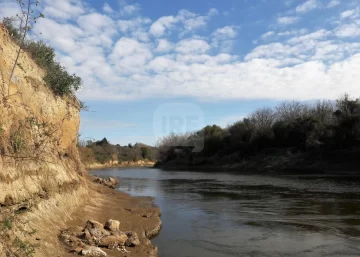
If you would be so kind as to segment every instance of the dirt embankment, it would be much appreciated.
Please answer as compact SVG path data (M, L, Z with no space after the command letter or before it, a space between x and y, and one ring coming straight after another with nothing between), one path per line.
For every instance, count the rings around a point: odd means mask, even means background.
M21 54L10 84L8 82L18 47L11 39L4 27L0 23L0 212L0 256L33 256L37 257L58 256L71 256L65 246L57 239L61 230L73 225L83 226L88 218L103 222L107 219L116 219L122 222L123 229L136 231L141 238L142 244L132 250L129 256L149 256L150 252L156 252L147 237L160 227L159 210L151 204L151 199L143 198L133 198L100 185L96 185L88 180L84 166L81 162L77 148L78 132L80 122L79 107L78 101L72 97L56 97L43 81L44 71L40 69L26 53ZM142 217L143 213L152 212L147 219ZM109 253L109 256L123 256L116 253Z

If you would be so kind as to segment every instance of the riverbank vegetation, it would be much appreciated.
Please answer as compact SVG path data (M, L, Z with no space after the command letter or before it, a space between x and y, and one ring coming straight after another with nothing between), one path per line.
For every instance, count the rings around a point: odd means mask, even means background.
M256 110L247 117L225 128L215 125L206 127L199 131L185 135L179 134L172 134L158 141L159 155L159 161L158 166L205 165L222 165L234 163L241 163L248 167L263 163L262 167L274 168L300 165L306 162L313 165L318 161L335 160L351 162L358 160L360 155L360 100L345 95L334 101L320 101L309 103L304 103L297 101L286 101L281 103L273 109L265 107ZM204 148L200 152L195 149Z
M105 137L101 140L97 141L90 140L86 141L80 141L78 146L80 154L81 159L85 165L94 164L96 163L101 164L120 164L130 162L148 161L153 162L156 160L157 152L156 148L141 143L137 143L133 145L129 144L125 146L121 146L118 144L114 145L109 142Z

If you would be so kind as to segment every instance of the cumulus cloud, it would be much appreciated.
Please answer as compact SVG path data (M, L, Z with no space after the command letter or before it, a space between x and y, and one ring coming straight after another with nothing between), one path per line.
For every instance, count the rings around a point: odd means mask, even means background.
M84 13L85 13L86 9L81 0L66 0L58 1L48 0L44 0L44 7L45 5L43 12L45 15L45 17L54 18L64 19L67 20L78 16Z
M275 35L275 32L273 31L269 31L265 33L261 36L262 39L266 39Z
M218 28L208 26L210 19L215 19L218 12L215 8L201 14L182 9L174 15L164 16L154 20L141 15L140 6L123 3L119 9L104 4L100 12L78 0L51 1L46 0L42 7L48 14L45 19L41 19L34 25L34 35L40 37L56 49L60 63L83 78L84 84L83 91L78 95L85 100L126 100L157 97L190 97L207 100L218 99L277 99L290 98L309 99L316 98L320 95L325 98L334 98L346 91L350 94L356 94L358 90L360 59L360 21L356 18L356 7L350 12L338 13L338 17L343 17L338 24L332 24L314 29L290 25L300 21L298 16L282 16L278 18L273 29L258 37L263 39L272 38L271 43L259 40L262 44L242 52L234 52L232 47L243 34L239 27L226 24ZM309 3L320 3L316 1L307 1L298 7L298 15L312 9ZM16 7L1 2L0 14L4 11Z
M296 12L301 13L305 13L320 7L320 2L319 4L318 0L307 0L307 1L301 4L296 7Z
M175 49L177 52L186 54L191 53L203 53L207 52L210 48L210 46L206 41L198 39L187 39L181 41L176 45L176 49Z
M104 3L103 7L103 11L107 13L113 13L114 11L111 6L107 3Z
M160 39L158 43L157 48L154 50L157 52L167 52L171 51L174 47L172 43L171 43L166 39Z
M18 4L13 1L6 1L6 0L0 3L0 20L1 20L5 17L12 17L19 13L20 12L20 8Z
M174 24L178 22L178 20L173 16L166 16L160 18L151 25L149 33L156 37L160 37L164 35L166 30L171 28Z
M210 18L218 14L218 11L215 9L210 9L207 15L199 15L194 13L183 9L178 12L178 15L174 16L165 16L161 17L152 24L149 31L153 36L158 37L162 37L165 33L173 28L177 24L181 24L182 27L179 36L182 37L188 33L196 31L198 29L206 27L208 22Z
M332 0L328 3L327 8L332 8L340 4L340 0Z
M360 34L360 28L358 25L354 24L345 24L336 29L335 34L339 37L358 37Z
M283 17L278 17L277 22L279 23L277 24L283 25L287 25L295 23L299 21L299 18L294 16L281 16Z
M340 18L343 19L349 18L352 19L356 18L360 16L360 8L358 7L355 9L345 11L340 14Z

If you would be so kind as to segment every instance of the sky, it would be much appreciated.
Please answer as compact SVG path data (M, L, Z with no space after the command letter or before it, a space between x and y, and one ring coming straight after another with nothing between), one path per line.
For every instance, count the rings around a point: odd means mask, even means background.
M186 0L180 1L158 0L60 0L41 0L39 8L46 18L39 19L32 29L32 36L43 40L55 48L58 61L72 73L76 73L83 81L83 86L77 96L88 105L89 111L81 113L81 124L80 133L82 139L101 139L105 136L110 142L122 145L139 142L155 145L158 138L172 132L192 131L207 125L217 124L224 127L244 117L256 109L264 106L271 107L286 99L306 101L318 99L335 99L346 93L358 97L360 92L360 0ZM0 0L0 18L15 15L19 10L15 0Z

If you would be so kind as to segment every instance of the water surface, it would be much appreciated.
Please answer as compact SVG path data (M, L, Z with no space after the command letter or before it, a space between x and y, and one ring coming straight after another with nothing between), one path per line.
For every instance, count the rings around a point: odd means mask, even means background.
M227 173L163 171L156 169L142 169L113 169L92 171L103 177L112 176L120 179L121 183L118 189L135 196L153 196L157 205L161 208L163 227L159 236L152 240L159 248L159 257L219 257L242 256L264 257L299 256L360 256L360 178L338 177L294 176L280 177L241 175Z

